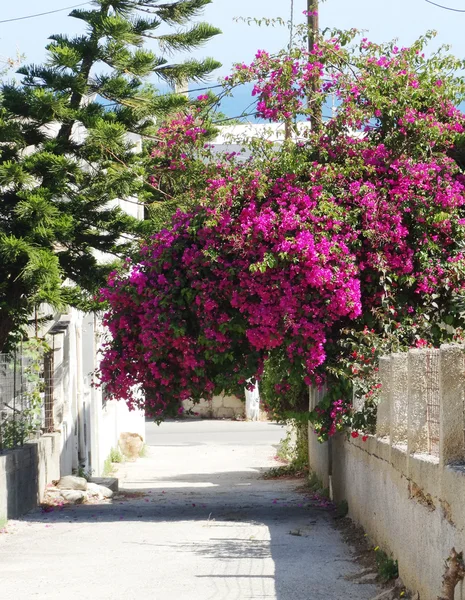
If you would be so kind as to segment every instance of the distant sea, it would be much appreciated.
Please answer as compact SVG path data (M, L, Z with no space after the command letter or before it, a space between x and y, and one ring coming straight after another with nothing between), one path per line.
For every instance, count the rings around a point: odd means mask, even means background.
M217 123L227 125L229 120L237 119L246 122L264 123L268 121L256 117L256 111L257 97L252 96L253 84L245 84L236 88L231 96L223 97L217 109L222 113L221 120ZM192 84L189 92L189 96L193 101L198 96L207 92L206 88L216 85L213 83L205 85L197 84ZM328 119L332 113L332 105L328 102L323 108L323 116ZM171 88L159 86L159 91L163 94L171 92ZM465 101L457 106L461 111L465 113ZM221 92L221 88L214 88L211 90L215 93ZM106 100L100 99L103 104L109 104ZM297 120L305 120L302 117Z

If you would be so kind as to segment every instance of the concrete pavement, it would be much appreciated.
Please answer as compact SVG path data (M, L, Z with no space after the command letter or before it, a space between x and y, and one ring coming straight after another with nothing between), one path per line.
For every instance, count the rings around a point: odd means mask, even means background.
M295 490L297 482L260 479L262 472L273 465L276 446L284 431L276 425L265 423L186 421L147 426L148 456L133 463L125 463L119 468L120 486L132 493L109 504L76 506L48 513L37 511L8 525L9 534L0 534L0 599L81 600L241 600L254 599L283 600L369 600L380 591L373 585L359 585L344 578L361 569L352 561L350 549L343 543L326 509Z
M274 423L235 421L224 420L212 421L201 419L184 419L177 421L166 422L158 426L153 423L147 422L146 439L148 445L163 446L182 445L187 446L210 445L223 445L240 446L244 445L263 446L277 446L285 434L285 427Z

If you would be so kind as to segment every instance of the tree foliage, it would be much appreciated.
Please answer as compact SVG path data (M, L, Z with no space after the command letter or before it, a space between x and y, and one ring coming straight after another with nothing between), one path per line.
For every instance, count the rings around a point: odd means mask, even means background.
M94 9L74 9L70 16L85 23L85 33L73 37L63 34L51 36L46 64L21 66L22 84L3 82L0 92L0 349L5 347L12 333L19 331L38 304L45 303L55 306L83 302L102 285L110 269L109 263L131 252L135 238L145 226L119 208L118 199L127 199L143 203L153 201L153 187L149 185L144 162L138 154L137 139L152 139L156 134L156 121L187 103L185 96L159 93L146 79L152 75L167 83L204 80L220 63L212 59L172 61L170 56L177 51L190 51L201 46L220 31L205 23L191 23L211 0L183 0L161 4L153 0L96 0ZM147 39L159 45L158 54L144 47ZM157 33L163 25L175 26L174 33Z
M367 430L373 422L377 383L375 362L380 352L439 343L460 334L464 318L453 306L464 294L465 179L461 166L465 118L456 107L464 98L463 63L442 51L426 59L424 52L430 33L409 48L373 44L352 32L334 32L310 51L297 47L273 57L261 50L251 65L239 64L225 83L227 88L253 80L258 112L270 120L291 122L296 140L279 145L264 142L253 145L260 150L245 161L236 156L213 157L194 179L195 202L175 215L170 226L142 245L139 259L113 274L102 295L109 307L105 320L112 336L106 347L101 373L109 393L132 404L142 403L159 418L177 411L183 398L199 399L261 377L266 360L273 375L264 384L268 402L276 418L286 418L305 409L301 385L330 383L330 392L311 417L322 440L348 423ZM304 100L317 79L321 87L310 100L324 107L333 96L337 109L317 132L294 120L295 116L316 114ZM181 179L189 173L189 153L169 141L157 149ZM355 415L351 405L354 390L365 399L367 411ZM185 122L183 135L201 140L202 125ZM144 401L135 391L141 386L147 391Z

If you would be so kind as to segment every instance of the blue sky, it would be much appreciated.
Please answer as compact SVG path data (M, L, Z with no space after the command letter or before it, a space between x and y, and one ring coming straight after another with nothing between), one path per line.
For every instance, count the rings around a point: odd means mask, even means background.
M343 29L353 27L368 30L367 37L379 42L398 38L401 45L407 45L428 29L438 29L438 38L434 44L447 43L452 45L452 51L461 58L465 58L465 14L446 11L431 5L422 0L325 0L320 9L320 27L334 26ZM226 75L232 63L242 61L250 61L257 49L265 49L273 52L285 46L288 40L287 29L251 26L233 21L235 17L282 17L288 20L290 13L290 0L214 0L206 9L203 19L221 28L223 33L198 52L197 56L213 56L222 62L223 66L218 75ZM68 17L66 11L57 14L13 22L0 24L0 57L12 56L17 49L26 55L27 62L42 62L45 57L44 47L51 33L79 33L82 26L79 21ZM1 20L52 10L80 3L80 0L19 0L13 2L2 0ZM302 22L306 0L294 0L295 22ZM437 0L454 8L465 9L465 0Z
M430 5L423 0L326 0L320 8L321 27L332 26L343 28L356 27L370 30L369 37L375 41L387 41L397 36L401 44L406 45L428 29L438 29L440 42L452 44L454 53L465 58L465 14L449 12ZM223 75L234 61L251 60L256 49L261 48L274 51L286 44L288 35L285 29L250 26L232 21L237 16L265 17L281 16L288 19L290 12L290 0L214 0L205 12L205 19L221 28L224 33L205 47L199 54L216 56L223 64ZM17 48L27 56L28 61L39 62L44 58L44 46L50 33L79 32L81 23L67 17L67 11L56 14L22 21L0 24L0 55L11 55ZM18 0L14 2L2 0L1 20L60 8L79 3L79 0ZM306 0L294 0L296 20L303 20L302 12L306 4ZM465 0L437 0L452 7L465 9Z

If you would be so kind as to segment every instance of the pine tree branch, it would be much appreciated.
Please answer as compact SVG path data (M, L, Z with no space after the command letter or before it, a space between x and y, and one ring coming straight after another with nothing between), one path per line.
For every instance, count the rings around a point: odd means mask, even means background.
M200 47L215 36L221 34L221 30L206 23L197 23L189 30L172 34L168 34L155 37L153 36L149 36L157 40L162 50L171 53L178 51L188 51Z
M167 65L161 67L155 71L158 76L171 84L181 84L190 81L200 82L205 81L211 72L217 69L221 66L221 63L212 58L207 58L202 61L198 61L194 59L187 60L182 63Z
M83 58L77 80L82 84L82 90L74 90L71 96L69 105L72 110L77 110L80 106L86 90L91 70L99 55L99 31L97 27L93 26L91 35L90 35L87 49L87 53ZM73 119L67 123L63 123L57 136L57 140L69 140L71 136L72 128L77 119ZM101 6L101 15L102 19L108 16L108 6ZM72 11L71 16L78 17L86 12L85 11ZM95 13L96 11L91 11Z
M201 61L189 60L180 64L167 64L167 59L142 48L145 35L154 35L161 23L182 25L189 24L187 33L168 34L161 40L165 48L188 48L201 45L218 30L204 25L193 26L190 22L211 0L183 0L162 4L155 0L97 0L93 10L75 10L70 14L86 26L86 33L77 36L53 35L47 47L49 59L46 64L20 68L25 76L19 86L3 85L0 101L0 181L4 181L0 210L0 349L4 347L11 333L21 331L38 301L46 299L53 303L66 295L62 288L64 279L69 278L89 293L104 284L109 267L98 262L95 250L117 257L131 255L139 236L151 228L117 207L111 208L108 203L118 198L135 205L152 205L153 198L172 207L180 203L170 192L150 185L147 178L150 161L134 155L128 136L133 131L145 139L159 141L155 131L154 116L169 114L189 103L184 96L159 94L151 85L144 85L143 78L152 72L164 81L203 80L220 64L212 59ZM105 107L93 94L109 99L116 108ZM105 63L105 75L94 74L99 63Z
M159 17L166 23L170 25L183 25L190 22L193 19L201 14L206 6L211 3L211 0L179 0L170 4L158 4L144 1L136 3L136 8L137 10L154 8Z

